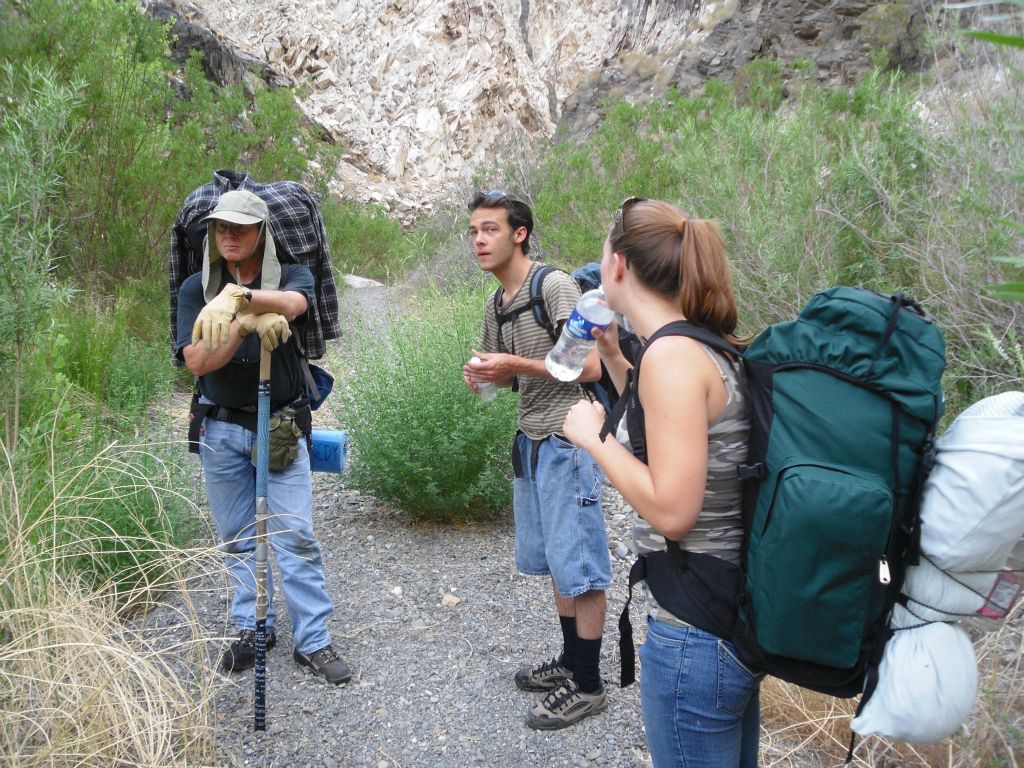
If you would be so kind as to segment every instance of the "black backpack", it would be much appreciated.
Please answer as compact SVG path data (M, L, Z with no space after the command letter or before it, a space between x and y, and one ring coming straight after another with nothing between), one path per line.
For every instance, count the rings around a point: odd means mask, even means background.
M740 567L710 556L685 552L673 541L666 551L641 556L630 571L629 587L644 579L659 604L688 623L733 641L741 658L750 668L823 693L846 698L863 693L861 708L873 692L884 644L892 634L887 621L900 592L905 570L918 556L920 493L934 459L934 433L944 406L940 380L945 364L943 337L930 316L903 294L887 296L856 288L838 287L814 295L795 320L768 327L746 350L737 349L716 335L687 322L673 323L653 335L686 335L743 360L748 379L751 409L749 456L738 472L744 481L744 542ZM619 621L623 686L633 681L635 665L627 602ZM602 433L607 434L625 411L634 388L630 383Z
M530 282L528 303L510 312L502 312L500 308L504 292L500 286L494 296L494 309L497 321L499 338L503 325L526 311L531 311L537 324L547 331L554 344L558 342L558 332L547 312L542 290L544 279L557 268L544 264L534 272ZM602 375L599 381L580 385L593 396L604 406L606 412L610 412L619 396L606 369L602 365ZM600 286L600 265L596 262L591 262L573 270L570 274L584 293ZM625 328L620 323L618 331L620 348L628 361L633 363L640 348L639 340L635 333Z

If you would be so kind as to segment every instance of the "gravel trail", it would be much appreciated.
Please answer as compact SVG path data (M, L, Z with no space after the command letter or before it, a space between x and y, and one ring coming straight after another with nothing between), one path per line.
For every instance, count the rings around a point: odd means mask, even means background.
M355 671L350 684L331 687L293 662L290 631L283 603L279 603L278 646L268 653L267 732L252 730L252 671L220 676L215 700L219 765L299 768L451 766L648 766L637 687L619 688L615 618L623 605L629 561L625 553L628 522L611 490L607 508L614 579L602 652L602 673L610 698L606 710L557 733L532 731L524 723L525 710L540 695L518 691L511 678L520 665L552 656L561 642L547 579L518 575L513 561L513 527L510 521L460 527L412 524L403 514L343 486L343 477L315 474L315 524L322 547L326 578L336 608L329 625L335 647ZM231 636L227 583L222 573L197 577L188 589L198 621L213 635ZM185 631L178 597L151 613L146 624L168 637ZM214 665L223 640L210 640L207 663ZM634 624L642 618L634 608Z

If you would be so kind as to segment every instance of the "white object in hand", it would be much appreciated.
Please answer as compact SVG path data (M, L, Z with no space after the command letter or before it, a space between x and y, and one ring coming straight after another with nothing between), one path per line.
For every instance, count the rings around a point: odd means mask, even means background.
M495 399L497 395L497 389L492 382L476 381L479 391L479 396L483 402L489 402ZM470 359L470 364L478 364L483 361L479 358L475 356Z

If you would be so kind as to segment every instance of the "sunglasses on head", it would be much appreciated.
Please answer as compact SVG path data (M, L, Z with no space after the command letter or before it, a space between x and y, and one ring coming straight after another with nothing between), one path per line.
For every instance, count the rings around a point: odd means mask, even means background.
M506 191L499 189L493 189L482 194L480 206L487 207L493 207L500 206L506 203L509 198Z
M645 201L647 198L635 197L627 197L615 211L613 215L613 225L612 238L618 238L626 234L625 215L628 209L637 203Z

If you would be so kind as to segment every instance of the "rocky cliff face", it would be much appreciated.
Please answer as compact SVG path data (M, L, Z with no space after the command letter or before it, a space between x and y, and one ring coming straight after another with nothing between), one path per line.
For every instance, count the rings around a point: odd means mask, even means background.
M459 182L499 144L516 137L584 136L596 122L602 97L649 98L674 84L686 92L715 75L728 76L756 55L811 61L823 79L850 79L864 69L871 50L886 51L893 63L905 66L918 64L925 0L878 3L865 0L353 0L237 0L229 4L207 0L149 0L149 13L177 20L178 51L198 47L205 51L210 75L222 82L236 82L252 73L274 83L309 84L300 107L349 151L335 177L339 194L385 205L400 215L425 206L443 190Z

